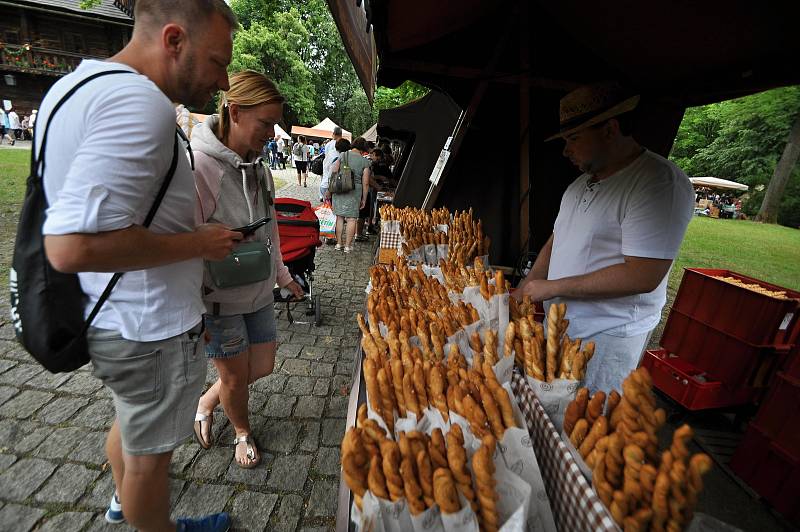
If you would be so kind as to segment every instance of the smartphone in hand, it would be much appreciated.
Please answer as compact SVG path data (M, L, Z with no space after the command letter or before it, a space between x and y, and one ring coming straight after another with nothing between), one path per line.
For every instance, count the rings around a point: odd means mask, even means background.
M262 226L266 224L272 219L268 217L264 217L249 224L238 228L230 229L233 231L242 233L244 238L245 237L252 235L256 230Z

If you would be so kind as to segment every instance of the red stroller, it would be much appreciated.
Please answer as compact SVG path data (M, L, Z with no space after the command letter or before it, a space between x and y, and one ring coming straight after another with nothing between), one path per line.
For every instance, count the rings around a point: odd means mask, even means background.
M293 299L286 289L274 288L275 302L281 303L285 302L287 306L287 318L291 324L295 321L291 313L292 305L305 301L307 305L305 315L314 317L313 323L318 327L321 323L321 311L319 294L313 294L313 273L315 269L314 260L317 247L321 246L319 221L311 206L310 202L291 198L275 198L275 205L282 257L292 276L302 287L306 295L304 300ZM297 322L304 324L311 322Z

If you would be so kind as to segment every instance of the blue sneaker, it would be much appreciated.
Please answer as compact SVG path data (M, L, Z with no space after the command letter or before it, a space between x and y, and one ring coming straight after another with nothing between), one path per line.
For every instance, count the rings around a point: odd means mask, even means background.
M125 520L122 510L122 507L118 497L118 494L115 492L111 499L109 506L105 514L105 519L108 523L115 524L119 524L124 522Z
M231 522L229 514L224 512L210 515L195 519L189 518L182 518L177 520L177 532L227 532L231 526Z

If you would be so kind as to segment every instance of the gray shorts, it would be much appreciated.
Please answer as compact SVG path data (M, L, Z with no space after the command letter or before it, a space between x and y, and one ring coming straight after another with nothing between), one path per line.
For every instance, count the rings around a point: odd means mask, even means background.
M192 434L194 417L199 397L205 382L207 367L202 338L202 323L185 333L168 339L150 342L137 342L124 339L118 332L91 327L87 335L94 376L98 378L111 390L121 435L123 451L131 455L145 455L165 453L173 450Z

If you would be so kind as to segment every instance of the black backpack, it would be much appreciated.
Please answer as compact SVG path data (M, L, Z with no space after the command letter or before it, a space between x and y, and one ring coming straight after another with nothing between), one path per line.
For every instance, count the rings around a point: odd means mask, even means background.
M325 155L324 153L317 156L311 161L310 166L310 171L314 174L322 176L323 172L323 164Z
M53 118L64 102L85 84L100 76L121 73L133 73L126 70L113 70L93 74L76 84L54 106L45 126L39 158L36 158L35 134L32 145L30 174L26 184L26 192L19 219L10 278L10 293L11 315L17 338L26 350L51 373L74 371L90 361L86 336L88 328L123 273L115 273L88 317L84 321L84 310L87 297L82 291L77 274L67 274L56 271L46 258L42 230L48 205L44 190L43 180L48 129ZM144 222L145 227L149 226L172 179L178 162L178 137L176 134L171 164L153 204Z

